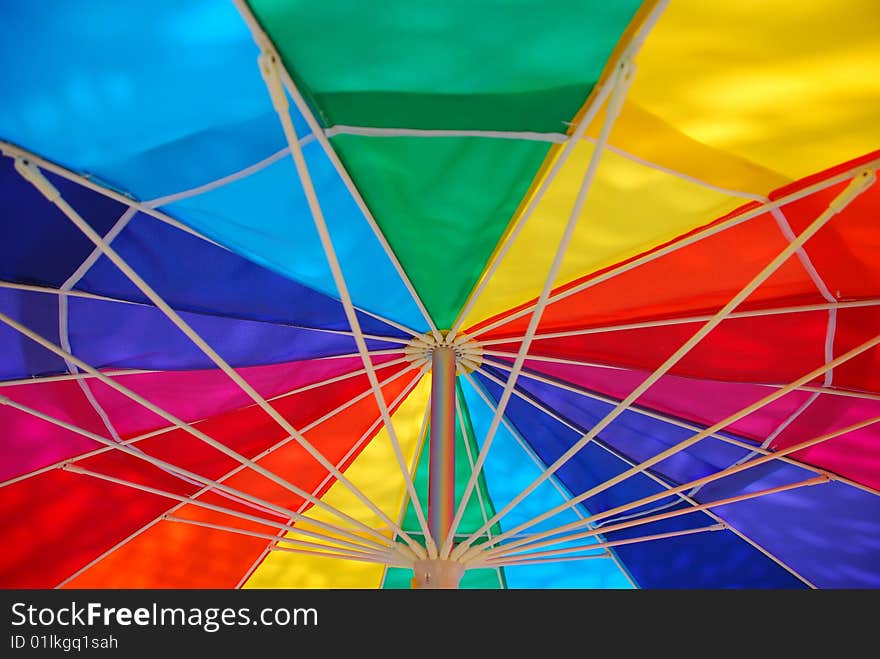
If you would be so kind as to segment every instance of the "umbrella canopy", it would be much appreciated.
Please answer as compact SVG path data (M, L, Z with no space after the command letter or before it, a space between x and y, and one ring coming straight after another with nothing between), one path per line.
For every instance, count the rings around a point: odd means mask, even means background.
M880 113L880 10L874 0L707 3L698 0L387 2L80 0L43 5L4 3L0 52L0 354L0 583L5 587L350 587L809 588L880 587L880 186L875 184Z

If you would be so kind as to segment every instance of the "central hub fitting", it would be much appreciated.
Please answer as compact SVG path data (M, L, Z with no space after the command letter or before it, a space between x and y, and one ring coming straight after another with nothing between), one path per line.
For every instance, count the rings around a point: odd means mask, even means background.
M450 341L444 333L442 340L438 341L433 334L428 333L422 336L415 337L405 346L405 357L416 366L422 367L431 365L434 348L443 347L451 348L455 351L456 375L461 375L472 372L478 368L482 363L483 358L482 347L477 341L464 334L460 334Z

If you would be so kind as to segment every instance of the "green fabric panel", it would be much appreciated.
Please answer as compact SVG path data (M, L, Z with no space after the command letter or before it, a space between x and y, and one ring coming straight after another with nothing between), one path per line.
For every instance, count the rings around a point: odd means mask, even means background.
M462 391L457 382L456 395L464 415L464 423L467 437L462 435L460 425L456 423L456 504L460 505L461 498L472 471L466 448L470 449L472 459L476 461L479 450L473 434L473 430ZM496 512L490 498L482 473L475 489L472 493L458 529L458 535L460 539L475 531L485 523L486 518L491 518ZM479 569L466 571L461 583L461 588L506 588L505 570ZM421 504L427 515L428 480L429 476L429 448L425 442L420 456L414 482ZM388 568L383 587L388 588L411 588L412 570L399 568ZM401 527L424 545L414 506L410 500L407 506ZM501 533L500 525L496 524L490 529L493 536ZM480 497L485 510L485 519L480 503ZM430 437L430 424L426 431Z
M547 143L481 138L384 138L341 135L333 138L332 142L433 319L440 329L450 328L550 148Z
M499 578L499 574L496 570L487 568L466 571L460 583L460 589L498 589L502 588ZM382 588L387 589L410 589L414 570L406 568L397 568L391 567L387 569Z
M356 0L248 0L255 14L279 51L287 67L327 127L336 124L389 127L526 130L563 133L599 77L608 58L638 8L642 0L442 0L379 0L368 2Z

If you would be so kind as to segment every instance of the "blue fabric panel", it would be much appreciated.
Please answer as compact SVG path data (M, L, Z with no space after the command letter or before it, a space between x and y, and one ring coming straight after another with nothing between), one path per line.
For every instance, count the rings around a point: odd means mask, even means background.
M258 48L233 3L208 0L54 0L50 8L41 3L3 3L4 38L0 43L0 136L80 172L88 172L143 201L187 189L235 172L272 154L286 144L257 64Z
M784 588L789 589L806 588L805 584L729 530L720 530L617 546L616 552L641 588L682 589ZM609 541L688 529L711 525L713 521L696 512L660 522L634 527L605 535Z
M714 512L742 533L772 553L820 588L880 588L877 567L880 563L880 497L841 482L830 482L759 497L715 508ZM707 502L805 480L816 475L812 472L784 463L773 461L707 485L695 496L700 502Z
M504 567L509 588L630 588L631 584L611 557L581 561ZM499 511L539 476L541 471L502 423L497 431L484 466L486 484L495 509ZM502 530L510 529L563 503L564 499L550 482L545 482L501 519ZM461 379L462 388L475 435L481 448L494 413L467 380ZM530 528L527 532L537 532L575 521L578 517L573 510L568 510Z
M696 432L632 411L625 411L601 432L601 440L634 462L640 463L692 437ZM714 438L704 438L684 451L680 451L653 466L652 472L662 476L669 482L680 484L700 478L727 467L748 454L747 450ZM519 387L542 400L550 400L555 411L585 432L612 411L613 405L522 376L518 381Z
M69 334L73 352L89 364L102 367L168 370L185 370L215 368L214 363L155 307L77 298L71 298L69 305ZM349 336L260 322L181 312L183 319L230 364L235 367L268 364L357 352L354 340ZM381 349L399 346L382 342L367 341L369 349Z
M295 167L290 158L286 158L250 176L206 193L170 204L166 210L206 235L254 261L334 297L337 291ZM313 142L303 148L345 279L354 303L360 307L404 324L418 331L426 331L427 325L356 204L346 190L338 174L318 144Z
M341 302L257 265L234 253L218 247L149 216L138 213L113 243L114 249L170 304L177 309L210 314L333 329L348 330L349 326ZM106 257L101 257L89 271L76 288L117 298L148 303L147 298ZM409 338L407 334L366 314L358 313L363 332L385 336Z
M0 263L0 280L58 287L74 272L94 248L93 244L61 211L15 171L12 158L0 157L0 243L3 253ZM88 189L47 173L47 177L60 191L71 205L86 218L99 233L105 233L125 211L124 206Z
M529 403L516 396L511 396L505 414L546 465L551 464L570 448L583 435L542 412ZM558 478L573 494L580 494L628 469L629 465L599 446L594 441L586 445L557 471ZM595 514L646 496L661 492L663 488L644 474L637 474L584 501L584 506ZM477 374L478 381L496 402L502 393L500 386ZM542 392L549 398L540 401L555 412L560 401L555 394L567 392L555 388ZM664 499L645 507L649 510L668 501Z
M756 549L729 531L716 531L616 547L615 552L641 588L802 587L802 583ZM581 436L516 397L512 397L508 406L508 416L545 462L552 461ZM558 471L560 479L571 491L581 492L623 471L627 465L591 442ZM586 417L583 411L592 401L580 395L523 378L522 385L544 404L578 426L585 428L596 422L596 411ZM597 512L662 491L659 484L640 473L586 501L587 509ZM705 513L697 512L666 520L603 535L608 541L678 530L709 526L716 522ZM669 506L673 499L669 497L627 512L625 516L671 510L687 505L680 503ZM489 383L486 387L497 401L501 390L499 386ZM602 523L608 526L615 518L610 518ZM605 440L604 431L599 439Z
M5 323L0 322L0 380L18 379L38 375L46 375L66 372L67 368L63 360L56 356ZM56 344L59 344L58 303L55 295L0 288L0 312L31 329Z

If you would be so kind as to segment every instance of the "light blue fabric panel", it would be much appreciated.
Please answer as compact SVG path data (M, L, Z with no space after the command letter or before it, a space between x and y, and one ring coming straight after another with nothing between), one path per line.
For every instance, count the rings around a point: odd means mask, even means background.
M259 263L336 298L337 290L292 159L285 158L253 175L209 192L170 204L168 210L210 237ZM325 218L353 301L361 308L402 323L418 331L427 331L427 326L409 294L353 199L345 191L341 180L318 144L313 142L304 148Z
M509 588L632 588L632 585L611 557L533 565L504 567ZM529 456L513 436L502 424L497 431L484 466L486 484L495 509L499 511L539 476L542 470ZM545 482L501 519L502 529L506 530L531 519L563 503L563 497L550 482ZM462 380L462 387L478 444L482 447L494 413L468 381ZM580 519L571 509L529 528L528 532L535 533ZM591 539L554 546L554 549L575 545L583 545L596 541Z

